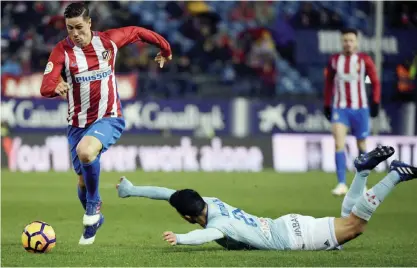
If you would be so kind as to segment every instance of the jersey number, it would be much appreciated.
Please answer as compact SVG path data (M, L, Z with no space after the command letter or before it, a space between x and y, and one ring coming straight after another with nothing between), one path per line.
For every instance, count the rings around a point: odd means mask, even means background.
M243 220L245 223L246 224L250 226L257 227L257 225L254 219L252 218L247 217L245 213L240 209L236 209L232 211L234 217L239 220Z

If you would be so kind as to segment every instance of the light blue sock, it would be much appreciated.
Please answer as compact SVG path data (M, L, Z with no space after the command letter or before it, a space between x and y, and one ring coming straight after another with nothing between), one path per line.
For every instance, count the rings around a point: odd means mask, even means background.
M100 165L100 159L98 156L95 160L89 163L85 164L82 165L82 173L86 187L87 191L87 201L97 202L101 200L100 198L99 191L99 187Z
M346 159L344 149L343 151L339 151L335 153L336 171L339 184L340 183L346 184Z
M359 197L363 195L364 189L370 172L369 170L365 170L356 173L348 192L347 192L342 203L342 207L341 216L343 217L347 217L351 212L353 207L356 203L358 201Z
M85 210L86 210L86 206L87 196L86 198L87 192L85 187L81 187L79 186L77 187L78 191L78 196L81 203L84 209Z
M382 180L360 197L355 205L352 210L353 214L368 222L372 215L380 204L382 202L383 202L387 195L394 189L395 185L399 183L400 179L399 174L395 171L390 171Z

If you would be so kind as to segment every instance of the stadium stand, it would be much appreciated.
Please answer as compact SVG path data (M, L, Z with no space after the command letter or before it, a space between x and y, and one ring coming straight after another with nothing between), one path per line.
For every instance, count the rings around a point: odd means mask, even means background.
M120 1L110 2L99 2L91 1L90 8L94 23L93 28L99 30L130 25L137 25L150 28L164 35L172 44L175 60L165 69L160 70L151 62L156 50L142 44L135 44L120 52L117 65L118 72L139 72L140 95L154 95L162 97L191 96L233 96L272 97L283 94L298 95L316 95L322 92L322 68L315 66L300 67L295 58L295 42L294 31L302 29L336 30L346 26L360 29L364 33L372 34L374 27L374 19L371 15L374 8L372 2L350 2L340 1L310 2L288 1L243 2L224 1L206 2L202 1L182 2L149 1L129 2ZM68 2L2 2L2 72L17 75L42 71L52 47L66 35L63 10ZM400 15L391 15L388 11L385 27L410 28L417 26L417 10L414 3L387 2L385 8L396 9ZM395 66L391 66L384 74L390 83L395 77ZM158 83L162 78L166 83Z

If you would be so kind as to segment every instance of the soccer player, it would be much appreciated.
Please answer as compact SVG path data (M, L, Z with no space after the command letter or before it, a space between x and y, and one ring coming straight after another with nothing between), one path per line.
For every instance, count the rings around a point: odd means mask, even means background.
M163 233L164 239L172 245L198 245L213 241L228 249L298 250L326 250L337 249L343 244L359 236L364 230L372 215L380 204L397 184L417 177L417 168L398 161L392 161L390 168L390 173L377 184L366 192L366 195L361 194L370 171L383 161L394 154L394 148L386 146L381 146L368 153L360 155L354 162L357 172L347 196L356 202L350 203L344 202L343 212L346 216L339 218L330 217L318 218L296 214L285 215L277 219L263 218L251 215L216 198L210 197L202 197L195 191L188 189L177 191L161 187L143 186L135 186L123 176L117 187L119 197L144 197L159 200L167 200L187 222L194 224L196 223L205 228L192 231L186 234L176 234L170 231Z
M120 138L125 126L119 97L117 91L115 72L115 63L118 50L127 45L139 41L150 43L160 48L161 52L156 56L155 60L161 67L172 58L170 45L163 37L156 33L143 28L134 26L108 30L104 32L91 31L91 20L88 7L78 1L67 6L64 13L68 37L58 43L51 52L45 71L40 91L42 96L49 98L61 96L66 97L68 101L68 127L67 132L74 170L79 175L78 186L78 196L85 211L83 218L84 231L79 241L82 246L94 243L97 230L104 223L104 218L101 212L101 200L99 192L100 160L101 155Z
M357 146L360 154L366 152L366 139L369 135L370 129L370 117L377 117L379 112L380 102L380 83L378 79L375 66L370 56L357 52L358 46L357 31L353 29L347 29L342 31L343 52L338 54L332 55L326 69L326 77L324 95L324 113L327 118L332 124L332 133L335 140L335 156L336 170L338 182L337 186L332 190L332 194L339 196L347 193L348 187L346 183L346 172L345 139L349 128L357 140ZM373 86L372 96L368 105L368 101L365 84L365 79L366 73L369 77Z

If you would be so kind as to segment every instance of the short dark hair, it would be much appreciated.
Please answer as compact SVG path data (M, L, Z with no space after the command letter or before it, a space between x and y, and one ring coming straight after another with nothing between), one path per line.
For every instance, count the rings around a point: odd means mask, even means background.
M82 2L74 2L76 3L72 3L66 7L64 14L64 17L67 18L72 18L81 16L85 19L88 19L89 17L89 10L86 4Z
M193 216L195 217L200 216L204 209L206 204L202 197L196 191L189 189L185 189L183 190L179 190L172 194L168 202L183 216Z
M350 33L356 34L354 35L358 36L358 30L353 28L346 28L341 31L342 35Z

